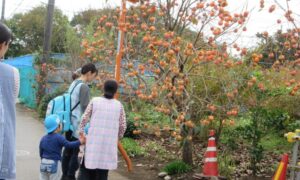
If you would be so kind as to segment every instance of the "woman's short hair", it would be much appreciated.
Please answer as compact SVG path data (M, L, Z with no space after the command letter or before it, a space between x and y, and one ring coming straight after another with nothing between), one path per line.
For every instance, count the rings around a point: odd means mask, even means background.
M96 73L97 76L98 72L98 71L96 67L93 63L87 63L89 64L85 64L81 69L81 74L84 75L88 73L89 72L93 73L92 74Z
M107 80L106 82L105 80L104 87L104 97L108 99L113 99L118 89L118 85L117 81L113 80Z
M5 43L6 46L12 39L12 34L11 30L5 25L6 24L0 23L0 44Z

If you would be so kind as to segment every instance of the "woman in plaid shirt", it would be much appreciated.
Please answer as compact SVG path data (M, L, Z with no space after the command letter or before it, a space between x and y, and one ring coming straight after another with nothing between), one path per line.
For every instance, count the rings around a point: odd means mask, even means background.
M88 131L84 157L80 170L78 180L107 180L108 176L108 171L113 170L117 168L118 156L118 149L117 144L119 139L123 137L126 129L126 122L124 109L122 104L117 100L113 98L118 88L118 83L114 80L109 80L104 83L104 97L99 97L92 99L85 112L82 118L79 130L82 134L87 123L90 123L90 127Z

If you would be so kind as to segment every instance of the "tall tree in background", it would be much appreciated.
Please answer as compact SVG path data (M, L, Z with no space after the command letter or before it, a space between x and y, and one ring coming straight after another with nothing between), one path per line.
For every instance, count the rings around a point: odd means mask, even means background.
M103 10L90 9L80 12L76 15L75 15L71 21L71 25L73 26L80 25L84 27L88 26L94 19L97 19L97 17L101 16L101 11Z
M281 64L282 64L287 61L295 61L299 60L300 56L300 45L299 47L300 40L299 36L300 32L300 30L296 28L292 28L294 29L288 29L287 31L279 30L273 35L269 35L269 33L267 32L257 33L257 37L260 41L258 46L248 55L248 62L251 61L251 54L255 53L257 54L261 54L262 58L260 62L259 63L262 67L269 68L275 65L275 66Z
M12 44L11 48L6 57L13 57L26 54L30 54L42 50L44 31L45 15L47 11L46 6L38 6L27 12L23 14L16 14L10 19L6 21L7 25L11 28L14 33L14 40ZM52 47L52 52L65 52L65 48L66 34L69 22L67 16L64 15L61 10L55 9L53 26Z

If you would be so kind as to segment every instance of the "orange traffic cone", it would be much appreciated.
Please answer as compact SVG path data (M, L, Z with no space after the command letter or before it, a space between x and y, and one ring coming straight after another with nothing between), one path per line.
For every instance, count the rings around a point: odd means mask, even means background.
M203 171L203 175L208 176L218 176L218 171L217 154L217 150L216 146L215 137L214 138L215 132L212 130L211 130L209 135L210 137L208 141L208 146L205 155L205 159Z
M286 174L288 162L288 154L283 154L281 161L275 174L273 178L271 179L274 180L286 180Z

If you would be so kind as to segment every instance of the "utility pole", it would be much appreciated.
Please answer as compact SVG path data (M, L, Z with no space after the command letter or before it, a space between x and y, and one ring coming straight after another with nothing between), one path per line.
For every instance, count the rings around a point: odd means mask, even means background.
M47 14L45 27L44 36L43 53L42 63L46 63L49 57L49 56L51 49L51 40L52 32L53 22L54 8L55 0L49 0L48 3Z
M4 22L5 16L5 0L2 0L2 9L1 18L1 22Z
M50 56L51 46L51 40L53 25L53 19L55 3L55 0L48 0L47 14L45 26L44 37L43 48L43 52L41 62L39 83L38 98L37 96L38 103L40 102L42 97L44 96L46 92L47 76L47 62Z

